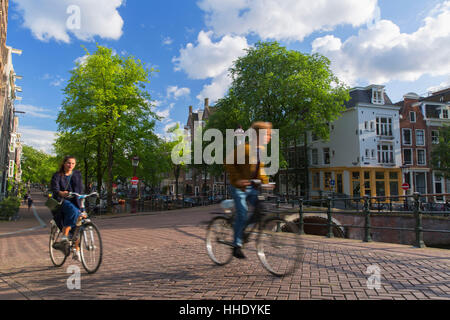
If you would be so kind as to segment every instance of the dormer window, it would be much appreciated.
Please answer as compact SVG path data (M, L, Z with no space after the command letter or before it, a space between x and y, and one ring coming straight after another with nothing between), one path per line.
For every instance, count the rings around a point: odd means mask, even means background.
M383 88L372 88L372 103L375 104L384 104L384 92Z

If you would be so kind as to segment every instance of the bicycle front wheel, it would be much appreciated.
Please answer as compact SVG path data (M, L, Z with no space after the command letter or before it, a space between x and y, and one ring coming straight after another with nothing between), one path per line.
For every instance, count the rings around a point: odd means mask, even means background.
M299 264L303 254L303 248L301 244L301 238L296 232L297 229L293 223L285 221L284 219L278 218L271 218L265 221L264 221L257 240L257 249L258 257L264 267L271 273L276 276L282 277L293 273Z
M49 251L50 257L52 262L55 267L60 267L65 263L67 256L66 252L65 251L66 248L61 246L60 243L62 235L62 234L56 226L53 226L50 233L49 246Z
M102 242L99 230L94 223L86 223L80 231L80 253L82 265L89 274L96 272L100 266L102 261Z
M223 217L215 217L209 224L207 228L206 242L206 246L207 252L212 261L216 264L221 266L227 264L232 260L233 238L233 228L230 219Z

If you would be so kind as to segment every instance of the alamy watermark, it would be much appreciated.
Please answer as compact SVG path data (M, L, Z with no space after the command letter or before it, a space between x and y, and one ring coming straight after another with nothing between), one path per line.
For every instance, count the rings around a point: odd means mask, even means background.
M81 272L79 267L75 265L70 265L67 270L66 273L71 274L68 278L66 282L67 288L70 290L80 290L81 288Z
M205 164L209 165L216 164L224 165L224 145L226 154L225 159L226 164L246 164L245 151L245 142L248 137L249 144L249 164L258 164L258 155L260 162L264 164L264 170L266 175L275 175L279 169L279 129L258 129L259 135L255 129L251 128L244 132L239 133L232 129L226 129L226 135L225 140L221 131L217 129L209 129L203 132L201 122L195 122L194 125L193 149L191 149L191 137L180 129L176 130L175 135L181 138L179 142L172 150L171 154L172 162L177 165L182 163L187 164ZM210 142L203 150L203 142ZM270 144L270 156L267 150Z
M367 269L365 274L370 275L366 282L367 288L372 290L377 289L375 290L380 290L381 288L381 272L379 266L375 265L370 265Z
M80 30L81 28L81 9L79 6L75 5L71 5L67 8L66 12L69 16L70 15L66 21L66 25L67 29L72 30Z

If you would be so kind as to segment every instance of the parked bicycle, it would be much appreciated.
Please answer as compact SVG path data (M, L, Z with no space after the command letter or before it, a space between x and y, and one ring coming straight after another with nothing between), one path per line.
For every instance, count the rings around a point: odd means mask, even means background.
M62 232L61 231L54 220L50 221L51 226L49 246L50 258L55 267L61 267L65 262L72 251L75 256L75 245L78 239L79 240L80 250L80 260L85 270L90 274L95 273L101 265L103 253L102 242L98 227L88 218L84 218L69 235L69 241L68 245L64 246L61 243ZM82 195L75 193L70 193L68 197L79 197L81 204L81 213L87 216L87 213L85 207L85 200L90 197L97 196L99 195L95 192L87 195Z
M281 277L293 273L298 266L303 255L303 249L301 237L297 232L298 228L293 222L289 222L282 218L278 215L266 210L264 205L265 195L260 193L253 214L248 221L244 231L243 241L245 245L255 238L257 255L264 268L274 275ZM222 266L228 264L233 258L232 252L233 246L233 228L235 217L232 209L234 205L233 200L226 200L221 203L226 213L212 219L207 228L206 241L206 248L209 256L215 264ZM260 190L267 186L261 184L261 180L251 180Z

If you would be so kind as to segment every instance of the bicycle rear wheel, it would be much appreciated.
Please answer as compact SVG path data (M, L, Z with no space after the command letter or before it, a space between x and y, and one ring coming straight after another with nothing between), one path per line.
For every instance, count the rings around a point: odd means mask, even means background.
M233 228L230 219L223 217L215 217L209 224L207 228L206 243L207 252L209 256L214 263L218 265L225 265L232 260L233 238Z
M56 226L53 226L50 233L49 246L49 251L50 257L52 262L55 267L60 267L65 263L67 256L65 250L65 248L56 248L54 247L55 243L57 243L61 241L62 233Z
M83 225L80 231L80 251L81 261L83 266L87 272L91 274L96 272L100 266L102 261L102 242L99 230L98 229L95 224L90 222Z
M280 218L270 218L264 221L257 240L257 249L258 257L264 267L271 273L276 276L282 277L293 273L299 264L303 254L303 249L300 236L297 234L295 225Z

